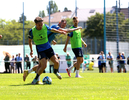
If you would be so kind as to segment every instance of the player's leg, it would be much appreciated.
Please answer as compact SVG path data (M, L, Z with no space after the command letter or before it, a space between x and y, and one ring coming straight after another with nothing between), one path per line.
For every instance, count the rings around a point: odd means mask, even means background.
M39 77L43 72L47 66L47 59L46 58L42 58L39 63L42 65L40 66L38 66L36 72L37 73L36 76L32 82L32 84L36 84L38 82L39 78Z
M76 61L73 65L66 69L67 72L69 77L71 77L71 74L70 73L71 71L74 67L77 68L75 67L77 63Z
M83 57L77 57L77 61L76 68L76 76L74 77L80 77L79 72L80 65L83 63Z
M39 65L40 64L36 65L32 68L28 70L24 70L23 75L23 81L25 81L27 77L31 72L36 71L36 70Z
M60 79L62 79L61 75L58 73L59 64L58 57L57 59L56 55L53 55L50 59L54 64L54 74Z
M54 64L54 74L60 79L62 79L61 75L58 73L59 63L58 59L55 54L53 49L51 48L46 51L45 52L47 56Z

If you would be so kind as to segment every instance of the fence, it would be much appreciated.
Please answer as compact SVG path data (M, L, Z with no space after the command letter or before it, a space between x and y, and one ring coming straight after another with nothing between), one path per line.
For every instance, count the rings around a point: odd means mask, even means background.
M66 73L67 63L67 61L66 60L62 60L62 59L58 62L60 62L59 71L61 73ZM96 59L94 59L94 65L93 69L95 70L91 71L97 73L99 72L98 67L98 60ZM115 58L113 61L113 71L116 72L118 71L117 64L118 66L118 62ZM0 61L0 72L4 72L5 71L4 62L5 61ZM106 72L109 73L110 73L110 67L108 61L106 61ZM49 63L48 61L47 66L47 68L45 70L46 73L49 73L50 72ZM24 66L24 62L22 62L22 69L25 70L30 68L27 67L26 69L26 62L24 67L23 64ZM88 72L86 71L87 70L83 71L83 63L80 67L80 72ZM125 64L126 72L129 72L129 65ZM31 69L34 65L32 61L31 60ZM88 63L90 63L92 59L87 59ZM14 72L17 72L17 68L15 63L15 69L16 71ZM72 60L74 59L71 60L73 66L73 62L77 60ZM90 65L87 65L87 69L88 67ZM126 58L125 61L126 63ZM11 62L10 60L9 62Z

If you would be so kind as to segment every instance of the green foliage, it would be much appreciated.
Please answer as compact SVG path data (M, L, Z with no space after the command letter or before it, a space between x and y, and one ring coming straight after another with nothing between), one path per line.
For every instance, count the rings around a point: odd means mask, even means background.
M103 38L104 28L104 18L103 14L95 13L97 14L88 18L87 22L86 26L87 24L86 30L85 28L83 32L85 37L86 36L89 38L95 38L93 37L99 38ZM115 13L111 14L112 13L107 13L106 16L106 32L107 30L106 35L108 37L115 36L116 34L116 15ZM129 33L127 29L127 25L128 21L127 19L126 21L123 13L119 13L118 16L118 22L119 32L120 38L123 38L127 37L128 32Z
M50 2L50 14L52 14L58 12L58 7L56 3L52 0ZM47 11L49 15L49 4L48 2Z
M117 74L119 73L105 73L107 74L101 73L93 73L90 70L89 72L87 71L89 73L80 73L80 75L84 78L75 78L75 73L71 73L71 77L72 78L68 77L67 73L61 73L62 77L62 80L57 79L57 77L52 73L43 73L40 77L41 81L43 78L43 77L48 76L52 78L52 84L50 85L32 85L30 84L34 78L35 76L35 74L33 73L28 76L25 82L22 81L22 74L0 74L0 99L3 100L42 100L40 99L47 100L87 100L128 100L129 96L129 86L128 79L129 81L128 73L124 74L126 73Z
M21 17L19 17L19 23L23 23L23 14L22 12ZM27 19L25 15L24 16L24 21L26 21L26 19Z
M64 12L67 12L68 10L68 8L66 6L64 9Z
M43 18L44 16L45 18L45 14L44 10L40 11L39 10L39 15L38 16Z
M19 44L22 44L23 38L23 24L15 21L15 20L8 21L1 19L0 20L0 31L1 29L0 34L4 36L2 38L0 44L6 45L7 43L8 41L9 43L10 44L15 45L19 43L15 41L20 41ZM25 40L29 39L28 38L28 33L31 28L35 25L34 22L30 21L25 21L25 28L24 26L25 30L24 32L25 34ZM3 41L6 40L7 42Z
M73 24L73 20L70 18L66 18L67 23L66 28L70 28Z

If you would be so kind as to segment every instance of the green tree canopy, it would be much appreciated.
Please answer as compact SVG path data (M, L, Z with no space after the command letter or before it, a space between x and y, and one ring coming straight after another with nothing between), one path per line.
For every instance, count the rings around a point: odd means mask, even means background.
M18 44L18 40L20 45L21 44L24 42L22 42L23 40L23 24L18 22L16 22L16 20L7 21L3 19L0 19L0 31L1 29L0 33L3 37L2 38L0 44L6 45L7 44L12 44L13 45ZM25 34L25 39L27 44L28 42L28 33L31 28L35 25L34 22L30 21L25 21L25 32L24 30Z
M38 16L43 18L44 16L45 18L45 14L44 10L40 11L39 10L39 15Z
M58 12L58 7L56 3L52 0L50 2L50 14L52 14ZM47 11L49 15L49 4L48 2Z
M88 18L86 25L87 25L86 29L84 29L83 33L84 33L83 35L89 38L95 38L93 37L99 38L103 38L104 30L104 18L103 14L96 13L95 15ZM116 15L115 13L111 14L112 13L107 13L106 16L106 34L107 38L112 38L113 40L116 39ZM127 26L127 19L126 21L123 13L119 13L118 16L118 21L119 33L119 37L120 39L124 38L123 39L127 37L128 33Z
M23 23L23 14L22 12L21 17L19 17L19 22L22 23ZM24 21L28 20L27 19L25 15L24 16Z

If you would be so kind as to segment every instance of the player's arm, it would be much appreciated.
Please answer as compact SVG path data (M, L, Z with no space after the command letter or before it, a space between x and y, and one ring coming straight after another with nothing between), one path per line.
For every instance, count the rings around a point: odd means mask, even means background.
M53 45L57 44L57 43L54 39L52 42Z
M81 40L85 47L87 47L87 45L81 37Z
M32 30L32 28L29 32L28 39L29 37L28 44L29 42L30 52L30 56L33 57L32 55L33 55L32 42L33 37Z
M51 32L56 33L58 33L66 35L66 32L62 31L52 28L51 31Z
M79 29L82 29L82 27L76 27L78 28L69 29L65 29L61 28L57 30L63 31L67 33L69 33Z
M63 50L65 53L67 48L67 47L70 37L68 35L67 37L64 49Z
M33 57L32 55L33 55L32 43L32 39L29 39L28 41L30 49L30 56Z

